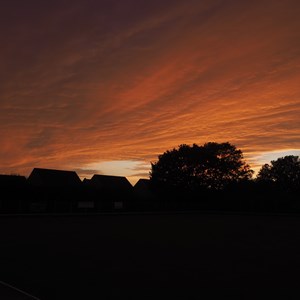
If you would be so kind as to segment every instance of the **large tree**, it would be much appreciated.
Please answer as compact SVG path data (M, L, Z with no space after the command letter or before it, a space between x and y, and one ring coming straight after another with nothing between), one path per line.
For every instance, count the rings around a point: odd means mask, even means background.
M194 144L191 146L183 144L176 148L169 150L158 156L158 161L151 164L150 179L154 185L181 188L192 190L194 189L203 188L214 190L220 190L230 183L252 178L253 172L243 159L242 151L229 143L220 143L210 142L200 146Z
M289 155L284 157L279 158L276 160L272 160L270 164L264 164L261 168L257 176L257 181L260 181L273 183L282 190L289 192L294 192L300 190L300 161L298 156Z

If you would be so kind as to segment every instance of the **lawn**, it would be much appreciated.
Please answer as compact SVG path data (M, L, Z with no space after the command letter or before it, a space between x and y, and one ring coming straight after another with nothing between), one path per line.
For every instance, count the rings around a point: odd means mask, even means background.
M255 299L270 298L276 296L282 299L299 299L300 246L300 216L294 215L207 213L188 213L134 214L58 216L0 216L1 244L1 258L0 279L23 289L44 300L51 299L175 299Z

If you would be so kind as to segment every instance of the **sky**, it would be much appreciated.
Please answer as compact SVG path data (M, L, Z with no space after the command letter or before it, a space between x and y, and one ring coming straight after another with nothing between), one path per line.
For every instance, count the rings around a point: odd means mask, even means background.
M133 184L139 178L148 178L151 162L157 161L158 155L181 144L203 144L207 142L228 142L242 150L245 160L257 171L261 165L286 154L300 155L300 1L295 0L91 0L0 0L0 173L28 176L34 167L74 170L83 178L89 178L94 174L102 174L126 176Z

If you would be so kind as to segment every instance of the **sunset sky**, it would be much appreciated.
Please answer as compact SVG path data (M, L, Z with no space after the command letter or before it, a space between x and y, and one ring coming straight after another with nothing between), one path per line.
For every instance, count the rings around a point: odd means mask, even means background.
M230 142L243 151L245 159L255 169L267 162L287 154L300 155L300 0L71 0L0 0L0 173L28 175L34 167L74 170L83 178L89 178L94 174L120 175L127 176L133 183L139 178L147 178L151 162L156 161L158 155L181 144L203 144L207 142Z

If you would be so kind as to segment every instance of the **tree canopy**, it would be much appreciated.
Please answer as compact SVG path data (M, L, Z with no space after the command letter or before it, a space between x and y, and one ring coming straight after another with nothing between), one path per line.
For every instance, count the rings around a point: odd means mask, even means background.
M261 168L257 176L258 181L270 182L275 184L279 188L285 191L290 192L300 191L300 161L298 156L290 155L271 161L271 164L264 164Z
M230 183L250 179L252 176L253 172L243 159L242 151L238 149L233 145L227 142L223 143L210 142L200 146L194 144L191 146L183 144L176 148L169 150L158 156L158 161L151 164L150 179L155 186L161 185L192 190L193 189L203 188L213 190L220 190Z

